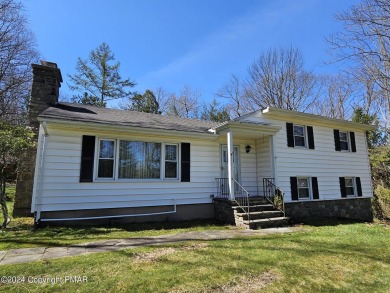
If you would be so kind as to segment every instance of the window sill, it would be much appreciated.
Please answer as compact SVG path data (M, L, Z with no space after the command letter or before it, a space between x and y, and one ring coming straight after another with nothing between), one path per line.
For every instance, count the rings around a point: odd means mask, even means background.
M178 179L116 179L118 180L112 179L106 179L108 180L102 179L96 179L92 182L95 183L154 183L173 182L180 182L180 180Z

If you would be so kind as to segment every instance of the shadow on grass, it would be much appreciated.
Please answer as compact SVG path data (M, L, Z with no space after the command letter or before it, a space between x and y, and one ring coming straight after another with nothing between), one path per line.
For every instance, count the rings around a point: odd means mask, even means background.
M361 220L357 220L345 218L319 218L315 219L293 219L289 221L292 226L305 225L317 227L331 226L335 226L353 224L362 223L366 223L366 221Z
M0 235L3 246L7 249L25 247L28 245L35 246L44 246L49 247L68 246L76 243L99 241L116 239L121 238L135 238L144 234L146 236L150 235L169 234L180 232L185 232L183 230L195 231L200 230L217 229L221 229L225 226L214 220L203 220L176 222L133 223L129 224L123 224L112 226L48 226L35 229L32 223L28 223L25 221L13 221L13 225L6 229Z

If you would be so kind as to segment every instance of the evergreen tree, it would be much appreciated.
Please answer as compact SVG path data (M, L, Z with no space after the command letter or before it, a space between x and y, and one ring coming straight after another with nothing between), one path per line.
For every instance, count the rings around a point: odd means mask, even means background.
M69 85L70 89L84 94L82 100L84 104L90 104L102 107L106 106L106 101L127 97L132 93L126 89L136 86L134 85L136 84L128 79L122 79L119 73L120 62L115 62L114 54L111 51L110 47L106 43L102 43L98 48L90 52L88 60L78 58L76 69L77 73L73 75L68 75L71 82ZM75 95L75 101L79 98Z
M135 110L135 111L151 113L157 114L161 114L161 112L159 109L159 105L154 94L151 90L146 90L144 94L143 95L139 94L133 95L135 96L131 98L131 105L130 110Z
M377 129L372 131L368 131L366 134L367 141L367 145L369 149L383 145L385 145L388 137L388 134L384 128L379 125L379 123L378 119L376 115L372 115L368 113L364 112L363 108L359 107L354 109L354 113L352 117L352 121L354 122L372 125L373 124L377 126L378 127Z

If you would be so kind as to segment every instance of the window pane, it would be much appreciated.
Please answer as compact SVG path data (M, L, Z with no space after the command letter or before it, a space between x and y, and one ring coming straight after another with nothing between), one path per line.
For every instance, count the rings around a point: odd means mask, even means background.
M352 178L346 178L345 181L345 186L349 187L353 187L353 182Z
M298 190L298 194L299 198L309 198L309 189L307 188L299 188Z
M302 179L298 179L298 186L299 188L303 188L307 187L306 188L308 187L308 183L306 178Z
M177 163L175 162L166 162L165 165L165 178L177 178Z
M295 136L294 139L295 137L295 146L305 146L305 141L304 137Z
M172 161L176 161L177 157L177 146L175 145L166 145L165 148L165 159L168 160Z
M98 178L113 178L113 170L114 160L110 159L99 159L98 174Z
M303 138L304 134L304 130L303 126L294 126L294 136L302 136Z
M144 179L160 179L160 169L161 147L161 143L138 142L124 141L120 141L119 152L119 178Z
M341 150L348 150L348 142L346 141L340 141L340 146Z
M100 147L99 158L114 158L114 141L102 140L100 140Z
M347 133L345 132L339 132L339 136L341 141L347 141Z
M354 188L352 187L346 187L346 195L354 195Z

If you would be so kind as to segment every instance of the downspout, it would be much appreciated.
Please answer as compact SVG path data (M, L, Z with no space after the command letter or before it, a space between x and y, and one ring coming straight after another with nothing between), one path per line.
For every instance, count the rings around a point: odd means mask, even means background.
M276 136L272 135L270 141L271 154L272 174L273 179L274 177L274 182L275 186L278 186L278 181L276 163L277 156L276 156L274 139L275 137Z

